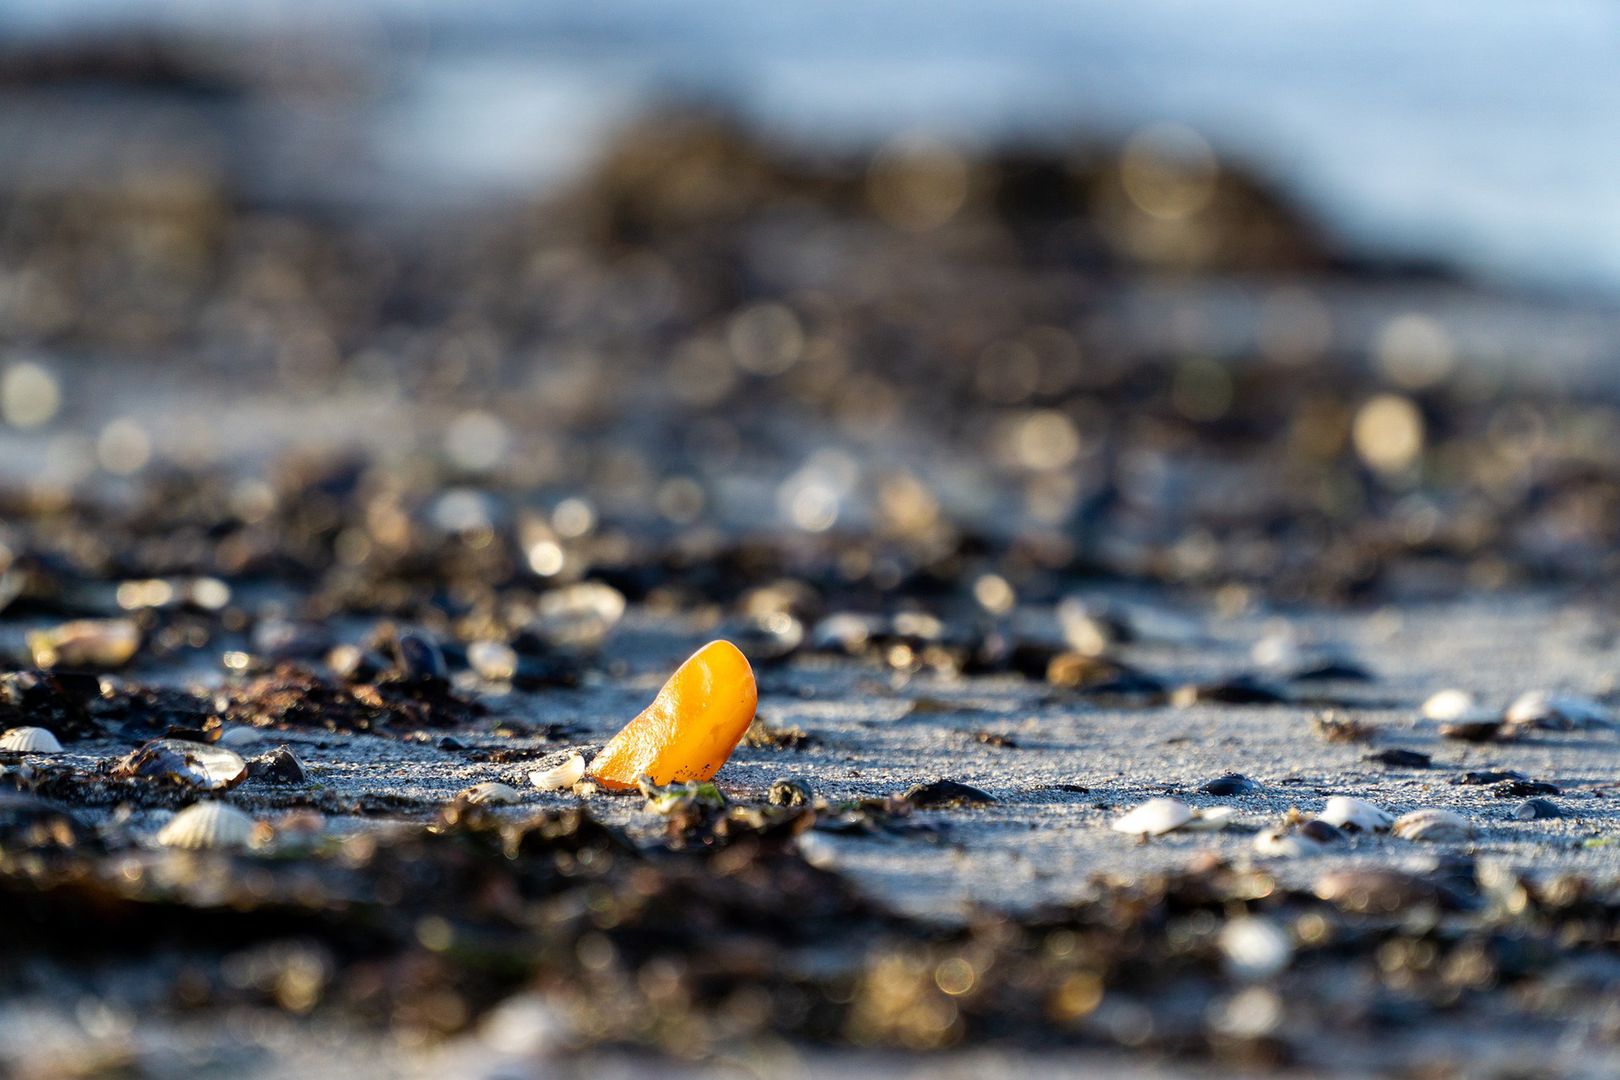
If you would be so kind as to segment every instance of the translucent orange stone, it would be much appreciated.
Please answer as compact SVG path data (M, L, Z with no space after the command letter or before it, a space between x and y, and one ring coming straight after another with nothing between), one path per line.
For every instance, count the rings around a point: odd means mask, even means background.
M735 645L720 639L702 647L676 670L649 706L617 733L590 764L590 777L607 789L620 790L634 788L641 777L649 774L655 784L709 780L721 768L753 720L757 703L757 688L749 662Z

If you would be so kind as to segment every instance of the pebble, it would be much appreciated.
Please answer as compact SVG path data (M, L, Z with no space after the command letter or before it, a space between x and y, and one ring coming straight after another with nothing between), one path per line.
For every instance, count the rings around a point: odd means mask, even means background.
M1426 769L1431 767L1432 759L1429 754L1401 749L1387 749L1367 755L1366 760L1384 765L1391 768Z
M980 789L947 778L928 783L916 785L906 791L902 798L916 808L925 809L957 808L967 806L984 806L995 802L994 797Z
M254 778L277 784L301 784L306 782L308 778L304 765L288 746L282 746L268 753L252 760L248 768L249 775Z
M1250 794L1258 790L1260 785L1243 775L1236 773L1229 773L1200 785L1199 791L1203 793L1222 797Z
M1476 696L1470 692L1458 689L1445 689L1435 693L1425 700L1420 709L1421 715L1427 719L1444 722L1482 719L1489 714L1484 710Z

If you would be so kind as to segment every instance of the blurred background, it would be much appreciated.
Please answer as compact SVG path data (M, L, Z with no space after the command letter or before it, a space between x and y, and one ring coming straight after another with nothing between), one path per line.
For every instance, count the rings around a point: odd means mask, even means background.
M210 513L259 521L311 482L309 461L350 461L370 509L323 540L329 557L361 563L390 544L376 498L437 536L507 534L525 507L542 513L549 548L518 536L512 550L540 576L585 574L555 538L621 525L619 558L638 544L686 566L751 536L794 547L854 535L871 547L835 555L840 576L877 587L982 546L1015 584L1070 569L1194 583L1263 582L1290 595L1347 595L1429 579L1440 556L1448 586L1603 573L1620 529L1620 416L1612 407L1620 329L1620 13L1607 3L1292 3L822 2L810 4L369 0L348 4L131 0L0 0L0 476L16 519L101 500L132 506L170 482L215 494ZM556 527L559 504L586 515Z

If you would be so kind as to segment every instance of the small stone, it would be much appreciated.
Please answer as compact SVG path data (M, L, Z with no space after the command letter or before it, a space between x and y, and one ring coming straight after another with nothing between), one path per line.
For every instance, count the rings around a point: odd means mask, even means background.
M307 770L288 746L282 746L266 754L254 759L249 763L248 772L250 777L271 783L282 784L301 784L307 782Z
M1198 790L1203 793L1223 797L1250 794L1258 790L1259 785L1244 775L1236 773L1230 773L1204 783Z
M1458 689L1446 689L1435 693L1425 700L1420 709L1421 715L1427 719L1443 722L1478 719L1483 718L1484 712L1476 696L1470 692Z
M1366 760L1393 768L1426 769L1431 767L1432 760L1429 754L1401 749L1387 749L1366 756Z
M996 802L994 797L980 789L950 779L942 779L928 783L916 785L906 791L902 798L913 807L920 809L940 809L983 806Z
M1545 795L1557 795L1561 793L1557 786L1547 782L1524 779L1503 781L1492 788L1492 794L1498 798L1520 798Z

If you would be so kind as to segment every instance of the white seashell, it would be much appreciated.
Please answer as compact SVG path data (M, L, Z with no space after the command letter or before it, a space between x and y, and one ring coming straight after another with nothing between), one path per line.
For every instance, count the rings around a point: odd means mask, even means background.
M239 848L252 844L258 825L251 816L225 803L209 801L196 803L177 813L156 835L157 842L165 846L194 850Z
M1111 827L1114 831L1140 836L1159 835L1170 832L1187 824L1193 817L1192 809L1186 804L1173 798L1155 798L1139 805L1112 823Z
M1261 855L1290 858L1310 856L1320 853L1327 846L1293 829L1283 825L1261 830L1256 836L1253 844L1255 851Z
M529 773L529 779L534 786L543 791L557 791L569 789L585 777L586 765L583 755L575 752L570 754L560 763L548 768L538 769Z
M458 793L457 798L468 803L484 805L507 805L520 802L521 796L517 789L495 780L474 785Z
M1609 710L1598 701L1580 695L1539 690L1533 690L1520 695L1505 711L1504 718L1507 723L1519 727L1534 727L1556 730L1573 730L1612 726L1613 718Z
M37 727L20 727L7 730L0 737L0 750L39 753L54 753L61 752L63 748L53 733L46 729Z
M1444 722L1485 719L1491 715L1488 710L1484 709L1474 694L1460 689L1445 689L1432 695L1422 704L1421 713L1427 719Z
M1257 980L1269 978L1287 967L1293 956L1294 948L1288 933L1275 920L1265 917L1239 917L1231 920L1223 928L1218 939L1228 970L1236 977L1247 980Z
M1395 820L1393 815L1373 804L1357 798L1344 796L1334 796L1327 800L1319 819L1347 832L1367 832L1388 830Z
M1404 815L1394 822L1392 832L1397 837L1414 841L1447 842L1467 840L1473 835L1473 829L1467 819L1453 812L1440 809L1419 809Z
M1181 827L1186 831L1218 831L1228 827L1235 815L1235 808L1228 806L1215 806L1193 810L1192 818Z
M231 748L241 748L255 745L262 741L264 735L257 729L250 726L233 726L222 731L215 745Z

